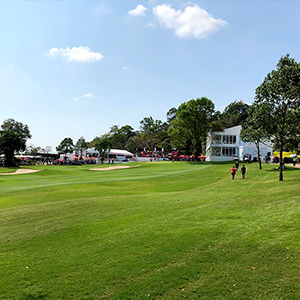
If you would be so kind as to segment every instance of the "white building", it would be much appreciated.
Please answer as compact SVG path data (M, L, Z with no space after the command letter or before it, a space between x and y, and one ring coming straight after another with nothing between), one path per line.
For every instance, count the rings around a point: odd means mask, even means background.
M243 160L245 155L251 155L251 159L258 158L257 148L254 143L246 143L242 142L240 138L240 133L242 128L241 124L237 126L225 129L223 132L215 132L209 135L206 146L206 161L230 161L236 159ZM262 158L268 155L272 157L272 148L270 143L266 144L259 143L260 154L261 158Z

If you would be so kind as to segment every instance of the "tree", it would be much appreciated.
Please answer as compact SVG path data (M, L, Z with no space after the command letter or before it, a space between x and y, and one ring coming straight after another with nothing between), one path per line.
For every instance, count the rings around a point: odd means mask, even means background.
M80 157L82 157L82 155L83 151L87 149L87 144L84 137L83 136L79 138L76 143L74 148L75 148L76 151L80 152Z
M73 152L74 148L74 144L72 139L70 138L65 138L61 141L60 145L57 146L56 149L59 153L65 154L65 161L66 159L66 154L69 153Z
M240 138L245 142L255 143L257 149L259 165L259 169L262 169L261 163L260 150L260 143L264 143L269 139L268 128L269 124L268 121L268 108L264 105L252 105L248 111L249 115L245 122L244 122L242 126L242 130L240 134Z
M13 119L6 119L1 126L2 130L0 132L0 152L4 153L5 157L5 166L9 167L11 166L15 166L16 164L14 160L14 151L24 151L26 148L26 141L31 138L31 135L28 126L21 123L22 122L17 122Z
M131 137L127 140L125 147L125 149L129 151L130 152L135 153L137 150L138 149L142 147L141 144L141 139L140 135L135 135Z
M97 142L95 146L95 150L99 151L99 154L101 158L102 163L103 163L104 157L108 151L108 150L112 148L112 144L110 140L107 138L102 138Z
M107 136L110 140L113 148L122 149L124 149L127 142L129 138L135 135L134 129L129 125L122 126L120 129L118 125L114 125L110 128L110 132L107 135Z
M226 106L222 114L219 116L220 120L220 125L227 128L243 124L247 118L249 114L248 113L248 109L251 106L242 100L238 100L233 102Z
M219 125L215 122L214 109L215 107L213 102L209 99L205 97L201 97L203 98L191 99L190 101L182 103L179 107L176 114L176 118L172 121L170 129L170 134L174 136L180 137L186 141L190 141L192 144L195 151L195 155L197 160L202 151L202 145L205 141L209 131L220 131L221 129Z
M174 107L170 109L169 110L166 115L167 115L167 122L170 124L176 117L177 109Z
M94 148L96 144L102 137L103 136L97 136L91 141L87 142L87 148Z
M272 141L278 145L280 152L279 181L283 181L282 163L283 163L282 153L285 145L291 142L299 132L299 119L300 97L300 65L288 54L280 58L276 69L267 74L263 82L256 90L255 105L264 105L266 109L268 120L267 124L264 123L260 125L269 133L272 138Z

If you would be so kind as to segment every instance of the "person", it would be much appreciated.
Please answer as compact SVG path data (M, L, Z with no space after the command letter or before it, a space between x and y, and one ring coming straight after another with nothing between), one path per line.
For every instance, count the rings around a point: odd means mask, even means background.
M231 168L231 173L232 179L234 179L236 172L236 170L234 166Z
M241 169L242 177L242 179L245 179L246 167L243 165Z
M239 162L237 161L236 160L235 165L236 171L238 171L239 166Z
M294 156L293 159L293 165L295 168L297 161L297 156Z

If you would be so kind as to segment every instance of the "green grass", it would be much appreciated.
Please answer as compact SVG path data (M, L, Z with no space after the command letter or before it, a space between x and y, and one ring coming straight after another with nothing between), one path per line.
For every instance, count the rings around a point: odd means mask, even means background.
M247 166L246 180L242 180L239 172L235 180L231 180L230 171L232 163L223 163L154 162L150 163L139 163L140 167L109 171L90 171L91 166L39 166L30 168L43 170L32 174L0 176L0 299L32 300L37 299L233 299L300 299L299 261L300 255L300 195L299 191L300 169L287 168L284 172L284 182L278 182L279 174L274 165L263 165L263 170L259 170L256 162ZM11 171L0 167L0 173Z

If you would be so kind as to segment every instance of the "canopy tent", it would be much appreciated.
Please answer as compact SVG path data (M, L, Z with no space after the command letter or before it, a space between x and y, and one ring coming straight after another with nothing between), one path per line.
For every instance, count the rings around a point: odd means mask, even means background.
M109 154L114 155L122 156L126 156L129 157L127 156L133 157L133 154L126 150L114 149L110 149L110 150Z
M133 157L134 155L130 152L126 150L116 149L111 149L106 153L113 156L118 156ZM87 154L88 153L93 155L94 154L99 154L99 152L93 148L92 148L85 150L85 154Z

